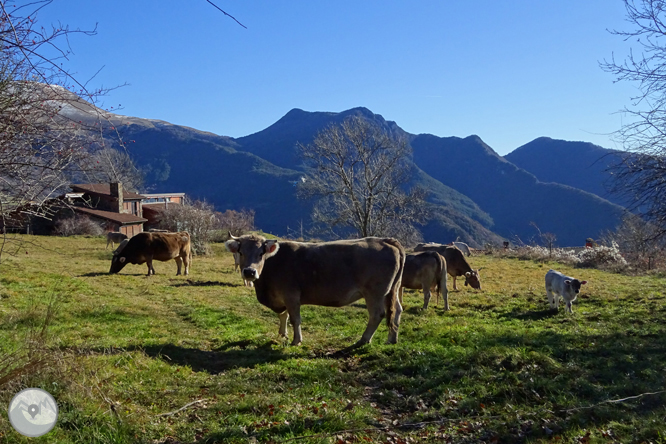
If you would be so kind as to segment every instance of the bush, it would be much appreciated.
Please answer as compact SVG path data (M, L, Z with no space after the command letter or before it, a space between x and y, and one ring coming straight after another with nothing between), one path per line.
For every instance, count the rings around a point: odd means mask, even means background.
M210 243L214 227L217 221L215 215L213 206L205 202L201 201L191 202L187 200L182 204L176 204L170 205L162 213L162 218L160 222L160 227L173 232L186 231L190 234L193 254L204 255L212 254Z
M618 245L613 241L610 246L596 246L592 248L586 248L578 254L579 261L578 266L585 268L606 268L621 269L628 266L627 262L621 254Z
M55 225L55 233L62 236L83 235L91 235L98 236L104 234L104 231L102 227L87 216L76 216L58 220Z
M598 245L591 248L585 248L579 251L573 249L553 248L551 249L539 246L525 246L515 249L502 249L494 250L493 255L501 257L512 257L525 260L544 261L554 261L582 268L596 268L607 269L611 271L624 271L628 266L627 262L621 254L617 244L613 243L609 246L604 246Z
M217 221L216 228L222 232L225 239L229 231L235 236L240 236L250 231L254 230L254 222L255 214L254 210L248 210L244 209L240 211L228 210L223 213L218 212L216 215Z

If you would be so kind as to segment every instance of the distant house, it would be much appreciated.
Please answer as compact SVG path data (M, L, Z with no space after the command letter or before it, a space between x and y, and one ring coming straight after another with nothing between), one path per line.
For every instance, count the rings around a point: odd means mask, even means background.
M161 221L163 211L171 205L179 205L184 203L184 199L185 193L159 193L157 194L143 194L144 198L142 202L143 217L144 217L148 220L145 224L145 229L150 229L158 227Z
M119 231L130 237L143 231L143 226L148 220L143 217L142 202L146 196L123 190L121 182L106 184L74 184L70 185L72 192L65 195L65 199L75 213L87 216L97 221L108 231Z
M71 191L48 202L50 218L33 217L27 209L5 218L9 222L5 226L0 224L0 231L9 230L31 234L49 235L55 233L58 220L70 218L76 215L85 216L95 221L107 231L119 231L130 237L148 229L157 227L161 219L161 212L170 205L178 205L184 202L185 193L139 194L124 190L120 182L105 184L101 183L91 184L70 184Z

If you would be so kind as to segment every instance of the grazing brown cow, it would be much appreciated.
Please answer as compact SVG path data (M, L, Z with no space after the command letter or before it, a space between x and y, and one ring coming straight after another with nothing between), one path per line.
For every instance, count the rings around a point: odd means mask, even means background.
M472 269L461 250L456 247L436 244L419 244L413 251L435 251L442 255L446 261L448 274L453 277L453 289L457 291L456 280L458 276L465 276L465 286L469 285L475 289L481 289L480 276L479 272L482 268L476 269Z
M253 281L258 301L280 315L279 335L287 337L287 320L291 321L294 331L292 345L299 345L302 341L300 307L305 304L335 307L345 306L363 298L369 313L369 322L357 345L366 344L370 342L382 318L386 316L389 329L388 343L397 343L400 316L403 310L397 298L405 260L405 252L399 242L393 239L368 238L311 244L298 242L269 240L257 235L246 235L239 237L233 237L224 244L231 253L240 253L240 266L244 278Z
M168 233L158 233L142 232L123 242L114 253L110 270L110 273L118 273L127 263L138 264L147 263L148 269L148 275L156 274L152 264L152 260L167 261L175 258L177 266L177 275L181 275L181 265L184 264L184 274L188 276L191 259L191 245L190 236L188 232Z
M427 309L431 294L431 289L435 289L437 296L437 304L439 296L442 292L445 304L445 310L449 310L448 297L448 290L446 285L447 275L447 266L446 262L440 254L434 251L426 251L418 253L406 255L405 266L403 273L400 294L400 302L402 305L403 288L416 289L423 289L424 297L423 310Z
M112 248L115 248L115 243L121 244L120 243L124 240L129 238L126 234L120 232L116 232L110 231L111 232L107 232L107 244L105 249L108 249L109 244L111 244Z

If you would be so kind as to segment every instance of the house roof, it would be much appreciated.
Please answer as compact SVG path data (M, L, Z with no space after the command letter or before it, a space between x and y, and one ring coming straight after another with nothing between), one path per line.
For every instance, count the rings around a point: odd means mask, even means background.
M108 220L124 225L129 225L143 223L147 222L148 220L131 214L123 213L118 213L107 211L93 209L80 207L72 207L76 211L91 216Z
M70 187L75 191L81 191L94 194L107 196L111 196L110 185L107 183L98 183L94 184L71 184ZM123 199L127 200L128 199L132 200L133 199L145 199L145 196L125 190L123 190Z

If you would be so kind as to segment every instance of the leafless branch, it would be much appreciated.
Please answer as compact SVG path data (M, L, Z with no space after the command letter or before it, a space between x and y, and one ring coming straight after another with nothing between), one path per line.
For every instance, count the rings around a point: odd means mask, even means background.
M237 23L244 28L247 29L247 27L241 23L234 17L229 14L223 10L211 1L209 0L205 0L209 3L224 14L229 17L233 19Z

